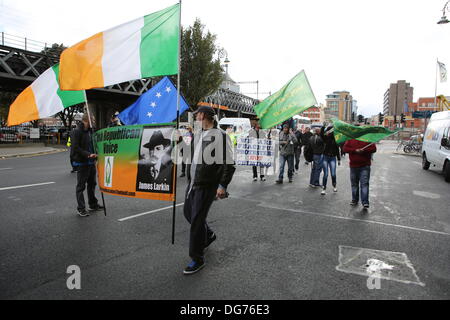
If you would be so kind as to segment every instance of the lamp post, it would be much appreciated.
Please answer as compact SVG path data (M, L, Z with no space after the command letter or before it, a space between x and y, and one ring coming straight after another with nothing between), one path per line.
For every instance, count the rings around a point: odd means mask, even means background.
M447 18L445 14L445 10L450 11L448 7L448 5L450 1L450 0L448 1L447 1L443 9L442 10L443 14L440 21L437 22L437 24L446 24L450 22Z

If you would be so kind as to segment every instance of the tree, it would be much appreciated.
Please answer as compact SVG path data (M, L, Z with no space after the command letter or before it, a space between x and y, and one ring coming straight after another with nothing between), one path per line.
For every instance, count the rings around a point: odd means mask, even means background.
M51 47L47 47L43 50L40 52L52 58L52 60L59 62L60 56L67 47L63 45L65 44L60 44L54 43Z
M359 116L358 114L358 121L359 123L363 123L364 121L364 116L360 114Z
M83 111L83 108L84 104L79 104L64 109L64 110L56 114L61 120L63 123L64 127L68 128L69 130L72 128L72 124L76 114Z
M220 59L214 56L220 49L215 45L216 35L204 31L205 26L201 24L201 21L197 18L192 26L190 26L186 29L182 29L181 46L181 90L188 104L192 107L196 107L202 99L216 91L219 87L223 80L223 70L220 64Z

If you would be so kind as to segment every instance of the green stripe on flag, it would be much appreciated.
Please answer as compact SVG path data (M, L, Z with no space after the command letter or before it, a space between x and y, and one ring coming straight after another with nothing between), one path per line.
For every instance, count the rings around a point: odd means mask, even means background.
M144 26L141 31L140 59L141 65L142 78L157 76L178 74L178 57L179 35L180 28L179 19L180 5L177 4L173 6L151 14L144 17Z
M315 97L306 76L305 72L303 70L283 87L283 88L254 107L254 109L260 120L261 128L266 129L271 128L317 104Z
M57 94L61 100L64 107L65 108L67 108L74 105L85 102L85 95L84 90L80 91L62 91L59 86L59 64L56 65L52 67L52 68L55 74L57 83L58 83L58 87Z

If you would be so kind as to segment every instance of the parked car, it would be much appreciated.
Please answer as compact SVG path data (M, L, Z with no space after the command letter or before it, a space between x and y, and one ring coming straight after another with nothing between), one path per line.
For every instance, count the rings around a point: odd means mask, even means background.
M9 128L0 128L0 142L3 143L16 143L20 141L20 139L17 131L13 129Z
M18 128L17 130L19 138L21 137L23 139L29 138L30 134L30 128L26 127L21 127L23 128Z
M445 181L450 182L450 111L436 112L432 115L425 134L422 149L422 166L424 170L428 170L431 165L442 169L444 173Z

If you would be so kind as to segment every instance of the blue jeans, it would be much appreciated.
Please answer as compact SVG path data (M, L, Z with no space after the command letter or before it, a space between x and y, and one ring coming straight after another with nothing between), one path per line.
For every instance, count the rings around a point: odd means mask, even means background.
M294 164L294 155L286 155L284 156L280 154L280 170L278 179L282 182L283 178L285 165L286 160L288 163L288 178L291 179L293 178Z
M357 203L359 200L359 196L361 193L361 201L363 205L369 204L369 185L371 166L364 166L366 167L354 168L350 168L350 173L352 192L352 201ZM361 192L359 191L361 187Z
M318 186L320 185L320 174L322 170L323 160L323 155L321 154L314 154L313 157L313 164L310 177L310 184Z
M337 186L336 185L336 157L332 157L324 155L323 158L323 187L326 188L327 184L328 175L328 171L330 171L331 172L332 182L333 187Z

